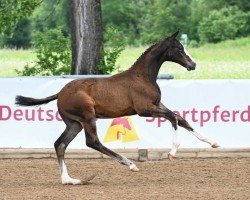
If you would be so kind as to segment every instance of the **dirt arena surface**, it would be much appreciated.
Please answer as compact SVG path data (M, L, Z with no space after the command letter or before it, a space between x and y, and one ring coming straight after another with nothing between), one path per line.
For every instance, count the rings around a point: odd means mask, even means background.
M177 199L175 200L200 199L204 200L211 199L226 199L245 200L250 199L250 158L240 158L236 159L228 158L224 159L177 159L172 162L167 160L163 161L152 161L136 163L140 170L139 172L135 173L129 171L126 166L121 165L110 159L70 159L66 160L68 165L70 175L75 178L83 179L93 174L98 174L88 185L69 186L61 185L59 177L59 169L56 159L0 159L0 199L52 199L69 200L73 199L92 200L128 200L132 199L141 200L156 200Z

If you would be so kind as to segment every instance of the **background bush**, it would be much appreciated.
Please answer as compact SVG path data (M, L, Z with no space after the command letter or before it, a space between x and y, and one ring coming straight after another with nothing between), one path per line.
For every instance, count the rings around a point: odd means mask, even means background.
M17 70L18 75L26 76L35 75L44 75L48 76L53 75L65 75L70 74L71 68L71 54L70 41L69 37L64 35L61 29L51 29L44 34L38 33L34 42L34 47L37 58L34 63L29 63L25 66L23 70ZM123 42L119 38L119 31L113 27L109 27L105 34L105 44L103 48L101 56L101 60L98 67L103 74L109 74L118 69L116 62L121 52L124 50L125 46Z
M199 30L200 40L203 42L218 42L230 39L234 39L237 37L242 36L246 36L248 33L249 25L248 23L249 13L245 13L237 8L238 7L226 7L219 10L215 10L211 11L208 17L203 19L200 23L199 26Z
M35 39L34 44L35 51L37 55L37 59L34 63L26 65L22 71L18 71L18 74L23 76L38 75L57 75L70 74L71 66L71 58L70 39L64 36L61 30L57 29L52 29L44 34L38 34Z
M113 72L114 71L119 71L119 66L116 65L116 62L121 53L125 48L125 43L121 40L120 39L121 32L120 32L115 28L111 26L106 28L108 29L105 31L104 40L105 40L103 48L101 55L101 60L98 66L98 69L104 74L109 74Z

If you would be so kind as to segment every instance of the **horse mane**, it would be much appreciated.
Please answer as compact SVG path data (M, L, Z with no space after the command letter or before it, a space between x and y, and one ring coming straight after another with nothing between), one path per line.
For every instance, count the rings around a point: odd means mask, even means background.
M141 55L134 63L132 66L132 67L136 65L137 63L138 65L138 63L142 57L143 57L149 53L152 49L160 43L161 42L158 42L154 44L147 48Z

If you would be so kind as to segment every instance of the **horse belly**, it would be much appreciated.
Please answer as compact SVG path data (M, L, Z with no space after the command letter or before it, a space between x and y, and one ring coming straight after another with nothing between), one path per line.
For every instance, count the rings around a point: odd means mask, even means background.
M117 117L133 115L136 114L135 110L133 109L132 104L129 103L128 100L123 99L111 98L106 98L100 101L96 101L95 107L96 115L99 118L113 118Z

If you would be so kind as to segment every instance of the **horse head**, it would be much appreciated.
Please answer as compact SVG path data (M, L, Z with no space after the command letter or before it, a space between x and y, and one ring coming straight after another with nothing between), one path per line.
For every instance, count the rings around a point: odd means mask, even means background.
M181 42L179 42L176 38L179 32L179 29L178 31L174 33L170 36L164 39L162 42L158 43L158 44L154 52L154 53L158 53L157 54L163 62L168 61L174 62L179 64L184 67L189 71L191 70L195 70L196 66L196 64L192 57L189 54Z

